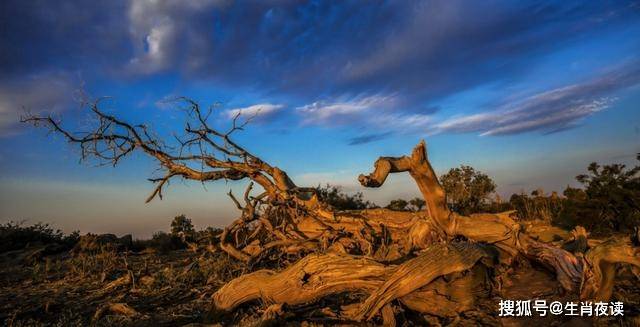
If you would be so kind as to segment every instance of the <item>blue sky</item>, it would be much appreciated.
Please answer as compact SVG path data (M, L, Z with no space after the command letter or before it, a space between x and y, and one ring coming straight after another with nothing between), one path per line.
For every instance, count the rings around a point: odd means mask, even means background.
M3 1L0 8L0 220L47 221L66 230L125 233L131 232L142 237L167 227L170 218L181 212L191 216L198 227L227 224L236 214L224 194L229 188L240 190L243 183L205 185L174 181L163 200L144 204L156 164L135 154L114 168L78 163L77 150L60 138L17 123L22 110L59 116L70 127L81 130L88 124L87 115L77 104L79 89L92 96L113 96L105 109L135 123L148 122L163 136L182 128L185 116L167 99L185 95L204 105L221 103L211 120L222 126L234 113L259 114L237 140L270 162L289 172L298 185L337 184L349 191L360 191L381 205L393 198L414 196L418 192L407 176L394 176L384 189L362 190L355 181L358 174L368 170L379 155L405 155L422 137L428 141L430 158L439 174L461 164L468 164L493 176L502 195L538 188L561 190L592 161L632 163L640 145L640 3L624 1L573 2L457 1L270 1L254 2L169 0L165 1Z

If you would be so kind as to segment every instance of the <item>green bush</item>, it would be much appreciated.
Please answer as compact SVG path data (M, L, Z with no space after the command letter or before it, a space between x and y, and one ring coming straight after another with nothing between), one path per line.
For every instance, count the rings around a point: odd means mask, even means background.
M420 211L426 206L426 202L424 199L417 197L410 200L409 203L414 211Z
M552 192L550 196L546 196L542 190L536 190L531 193L531 196L524 193L518 194L513 194L510 199L509 203L512 209L518 211L518 217L523 220L532 220L536 219L551 222L556 219L563 208L565 200L558 196L556 192Z
M440 177L440 181L447 195L447 204L451 210L463 215L467 215L480 212L487 212L486 208L491 203L489 196L495 191L496 186L493 180L487 175L479 171L477 171L472 167L463 165L458 168L451 169L445 174Z
M585 189L567 188L564 193L566 199L564 208L559 217L559 224L570 226L581 225L594 234L608 234L612 232L629 232L640 225L640 165L628 170L624 164L614 164L601 166L594 162L589 165L587 174L580 175L575 178L583 185Z

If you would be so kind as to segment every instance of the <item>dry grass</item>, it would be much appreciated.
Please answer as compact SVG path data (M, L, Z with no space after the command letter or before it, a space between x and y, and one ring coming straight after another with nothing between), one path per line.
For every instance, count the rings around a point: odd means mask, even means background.
M0 311L0 321L9 326L30 326L51 325L55 326L118 325L180 325L190 323L201 323L207 321L207 314L210 310L210 295L224 283L242 272L243 268L232 262L225 254L197 253L181 250L165 254L147 253L121 253L105 250L90 254L83 253L73 256L66 252L29 263L20 256L1 258Z
M172 326L189 325L194 326L215 324L247 326L261 324L268 303L242 306L230 313L219 313L211 308L211 295L226 282L252 269L238 263L223 253L199 252L180 250L161 253L146 251L138 253L103 250L93 253L82 253L74 255L67 252L42 258L34 261L28 260L31 249L25 249L26 255L0 255L0 321L9 326ZM555 280L549 273L523 266L514 268L509 281L504 281L504 295L525 296L546 289L552 293L557 287ZM510 324L521 325L525 320L499 320L496 307L501 295L495 294L483 301L473 310L462 314L457 322L463 325L491 325ZM634 310L640 302L640 287L631 275L621 280L613 296L624 300L628 310ZM286 308L286 311L300 312L297 316L285 315L271 324L299 326L332 325L336 322L325 322L311 318L313 311L303 308ZM445 325L456 322L439 320L435 317L418 315L408 311L398 315L403 326L414 326L428 323ZM558 300L558 294L549 294L548 300ZM545 325L552 322L544 320L538 323ZM606 325L606 320L599 325Z

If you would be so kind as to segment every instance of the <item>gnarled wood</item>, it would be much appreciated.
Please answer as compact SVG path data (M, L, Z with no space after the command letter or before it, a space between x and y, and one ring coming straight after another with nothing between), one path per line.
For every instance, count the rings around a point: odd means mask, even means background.
M389 173L408 172L412 176L421 192L425 201L428 214L445 233L451 234L449 217L450 213L446 203L446 195L438 180L432 167L427 158L426 149L426 144L423 139L413 150L411 156L393 157L381 157L374 163L374 171L367 175L362 174L357 178L364 187L379 187L383 185Z
M387 278L383 284L370 294L354 317L356 320L371 319L386 304L393 300L404 296L421 288L440 276L469 269L482 257L486 255L477 245L464 242L456 242L449 244L438 243L430 246L416 258L406 261L397 268L392 275Z
M620 264L628 264L640 268L640 249L633 246L629 239L612 238L588 250L584 256L584 260L586 268L584 273L580 295L581 299L589 299L599 301L608 301L611 296L615 277Z
M213 295L213 302L218 309L230 310L243 303L253 300L260 299L267 303L296 305L315 301L327 295L348 291L370 291L376 288L392 270L374 260L367 258L334 253L323 254L312 254L307 256L293 265L278 273L271 270L262 270L241 276L226 284Z
M420 189L427 204L429 216L436 226L450 238L456 236L462 236L471 240L495 245L503 253L503 260L510 261L514 256L521 254L540 262L556 272L559 281L565 289L572 290L579 286L582 274L582 264L574 255L567 251L536 241L521 231L521 226L510 217L511 212L499 214L478 214L467 217L450 212L446 205L446 195L437 178L432 167L427 159L425 142L421 141L413 150L411 156L396 157L381 157L375 162L375 171L368 175L360 175L359 180L363 186L381 187L389 173L404 172L409 172Z
M260 299L266 303L296 305L313 302L328 295L346 292L370 294L366 301L351 312L342 313L344 317L356 320L370 319L392 300L405 296L421 288L440 276L470 269L482 257L486 255L483 250L474 244L457 242L448 244L438 243L432 245L416 257L397 266L393 265L386 266L368 258L332 253L321 255L308 255L297 263L278 273L268 270L262 270L238 277L221 288L213 296L213 302L218 309L230 310L245 302ZM407 301L416 301L415 296Z
M617 265L628 264L639 267L640 232L636 231L631 242L618 240L589 240L585 229L575 228L571 244L564 244L568 251L555 244L542 242L529 234L512 216L513 212L464 216L451 212L447 206L446 195L427 157L425 141L421 141L408 156L378 158L372 173L357 177L364 187L382 187L390 173L408 172L415 181L426 203L426 211L416 213L374 209L355 211L338 211L320 199L315 189L297 186L283 170L262 160L232 140L232 133L242 129L250 119L240 124L235 116L231 128L225 132L214 129L207 123L210 112L204 113L197 103L185 98L178 98L186 104L190 121L185 124L184 135L176 138L179 145L173 147L154 137L146 126L130 124L102 111L99 100L89 105L90 112L98 121L93 131L73 134L51 117L28 116L22 121L38 125L44 125L80 147L82 159L95 158L102 164L115 164L135 150L157 160L162 177L149 179L157 185L146 201L162 196L162 190L171 179L178 177L202 182L247 179L252 182L244 193L242 204L230 191L229 195L240 211L240 217L227 227L208 248L212 251L219 249L249 266L265 261L275 252L277 260L293 255L301 259L280 271L260 270L243 275L227 283L214 294L213 301L218 309L232 310L242 303L260 299L271 308L265 312L265 319L272 319L287 309L281 304L296 305L311 304L325 297L347 292L367 296L364 300L343 307L336 317L349 320L371 320L381 312L386 324L394 324L394 308L400 303L410 309L442 316L451 316L470 307L476 294L470 291L470 285L488 285L479 279L489 276L475 263L486 254L484 247L498 252L497 265L510 265L515 258L522 257L539 262L555 274L560 285L567 291L578 291L583 299L607 300L611 295ZM251 196L253 181L265 191L257 196ZM441 276L451 276L463 271L471 273L446 280Z

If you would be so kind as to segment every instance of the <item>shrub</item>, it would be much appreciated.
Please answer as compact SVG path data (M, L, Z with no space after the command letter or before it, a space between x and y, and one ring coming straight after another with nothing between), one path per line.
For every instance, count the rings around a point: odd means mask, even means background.
M426 203L424 199L417 197L410 200L409 203L415 211L420 211L425 207Z
M359 210L377 207L374 203L364 200L364 195L360 192L350 195L344 192L340 186L333 186L327 183L324 187L318 186L316 188L317 195L322 201L329 204L338 210Z
M554 192L550 196L545 196L544 191L539 189L532 192L530 197L524 193L512 195L509 202L512 208L518 212L518 218L525 220L531 220L538 219L548 222L552 222L557 218L563 207L565 201Z
M136 240L135 248L140 249L154 249L161 253L166 253L175 250L183 249L187 246L179 237L165 232L155 232L150 240Z
M568 187L564 193L567 199L564 209L560 216L560 223L567 225L571 228L577 224L582 225L594 234L608 234L612 232L629 232L640 224L640 165L628 170L624 164L614 164L601 166L594 162L587 167L587 174L581 174L575 178L584 186L584 190Z
M171 234L176 237L178 237L186 241L193 241L195 237L195 231L191 219L188 218L183 214L175 217L171 223Z
M41 223L37 223L26 227L23 222L17 222L11 221L4 224L0 224L0 253L22 249L28 246L38 244L42 245L57 244L66 249L72 248L77 242L79 238L79 232L75 231L69 235L65 235L61 230L52 228L49 224Z
M496 186L493 180L487 175L479 171L477 171L472 167L463 165L458 168L449 169L449 172L440 177L440 181L447 195L447 203L452 211L465 215L486 211L485 208L489 203L489 195L495 191Z
M401 199L394 199L396 200L391 200L389 204L386 207L387 209L395 211L406 211L409 203L405 200Z

